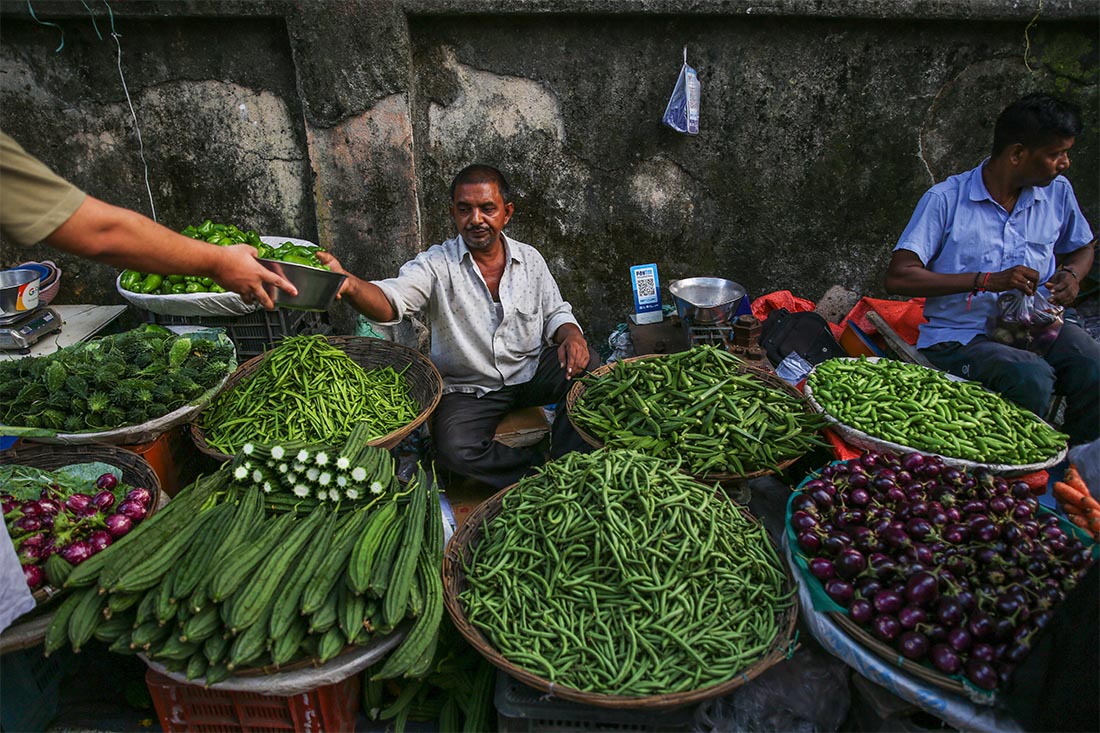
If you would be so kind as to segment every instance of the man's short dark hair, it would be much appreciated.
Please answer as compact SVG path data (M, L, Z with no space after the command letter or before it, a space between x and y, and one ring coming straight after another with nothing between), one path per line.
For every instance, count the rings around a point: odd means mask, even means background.
M452 202L454 199L456 190L459 185L467 184L490 183L495 183L505 204L511 202L511 193L509 185L503 174L495 167L485 164L473 164L465 167L456 175L451 184L450 191Z
M1009 146L1018 143L1031 150L1046 145L1060 138L1075 138L1081 133L1082 127L1080 109L1071 102L1060 100L1041 93L1035 93L1024 97L1005 108L997 119L994 130L992 156L996 156Z

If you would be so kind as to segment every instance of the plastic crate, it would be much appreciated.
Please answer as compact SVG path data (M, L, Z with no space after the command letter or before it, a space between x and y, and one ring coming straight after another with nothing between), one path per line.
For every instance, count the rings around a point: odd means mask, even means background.
M13 651L0 656L0 683L3 689L3 703L0 707L0 731L14 732L31 731L45 731L59 709L60 682L65 668L65 658L71 653L66 650L60 650L49 657L44 657L42 646L38 645L28 649Z
M262 353L287 336L301 335L328 334L332 328L326 323L324 313L279 308L271 311L261 309L244 316L179 316L159 314L144 310L144 316L147 322L163 326L223 327L231 341L235 344L239 362Z
M193 733L243 731L295 731L302 733L346 732L354 730L360 707L359 674L352 675L344 681L287 697L208 689L201 686L178 682L151 669L146 673L146 682L163 730L167 732L188 731Z
M550 698L544 693L529 687L500 671L497 678L494 701L497 709L499 733L564 733L568 731L615 731L666 732L689 731L693 729L696 705L667 710L639 709L635 710L613 709L589 706L555 698Z

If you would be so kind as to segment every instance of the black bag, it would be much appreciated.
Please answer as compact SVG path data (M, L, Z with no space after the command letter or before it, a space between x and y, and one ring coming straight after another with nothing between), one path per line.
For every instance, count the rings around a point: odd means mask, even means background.
M762 326L761 335L761 345L772 364L776 366L791 352L796 352L810 364L814 365L831 358L848 356L833 336L826 320L815 312L802 312L792 313L782 307L770 313Z

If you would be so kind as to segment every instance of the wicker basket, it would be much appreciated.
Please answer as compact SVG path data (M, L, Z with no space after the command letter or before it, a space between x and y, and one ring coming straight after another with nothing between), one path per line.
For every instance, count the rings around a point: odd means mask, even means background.
M482 535L482 527L491 522L501 510L503 497L514 488L513 484L490 497L473 510L448 543L443 560L444 603L456 627L469 643L490 662L509 675L529 686L569 701L606 708L635 708L660 709L684 706L727 694L755 678L792 653L792 636L797 619L798 606L796 594L791 605L777 620L778 633L764 654L735 678L723 683L685 692L645 696L625 696L588 692L556 684L509 661L495 649L481 631L467 620L459 596L466 586L463 564L471 559L474 550ZM794 586L788 568L780 566L786 578L785 591L793 591ZM739 510L752 518L742 506Z
M69 465L92 462L102 462L122 470L122 483L132 486L146 487L156 499L150 509L150 516L168 501L168 497L161 491L159 479L151 466L141 457L127 450L107 445L52 446L27 444L0 454L0 464L13 464L24 465L46 470L58 469ZM45 586L32 593L39 608L64 592L60 589Z
M782 390L797 399L807 413L812 414L816 412L800 392L772 372L746 365L738 369L739 373L749 374L771 387ZM605 445L601 440L591 435L577 425L573 418L574 407L587 389L587 385L577 380L570 389L566 397L566 410L572 426L584 441L596 448L600 448ZM768 468L744 474L735 474L723 472L711 472L692 476L705 483L743 481L758 478L776 473L774 469ZM589 375L595 378L601 378L613 371L614 363L608 363L592 371ZM777 464L777 469L781 472L795 463L802 456L795 456ZM623 359L623 363L645 359L660 358L665 355L653 354Z
M441 376L432 362L418 351L387 340L362 337L328 337L328 343L344 352L354 361L366 370L390 366L397 370L405 369L404 376L410 385L413 398L421 409L415 419L402 427L376 439L369 441L369 445L388 449L393 448L427 420L441 399L443 385ZM207 443L201 426L201 411L189 426L195 446L203 453L221 462L226 461L233 457L221 452ZM268 355L262 354L245 362L232 374L226 383L223 391L230 390L259 369Z

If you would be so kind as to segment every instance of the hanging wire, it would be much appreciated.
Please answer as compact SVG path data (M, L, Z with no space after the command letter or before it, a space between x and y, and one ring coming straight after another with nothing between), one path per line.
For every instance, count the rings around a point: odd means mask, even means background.
M81 0L82 4L90 16L92 21L93 27L99 40L102 41L103 37L99 30L98 25L96 21L95 16L91 8L87 3L86 0Z
M64 31L62 27L56 23L39 20L35 12L31 0L27 0L27 4L29 12L32 18L41 25L57 28L61 34L61 40L58 46L55 50L55 54L59 52L64 48Z
M1029 57L1031 49L1030 32L1031 28L1035 25L1038 20L1043 9L1043 0L1038 0L1038 5L1034 15L1024 30L1025 45L1024 54L1024 63L1027 70L1032 72L1037 71L1031 65L1029 61Z
M153 221L157 221L156 209L149 176L149 168L145 155L141 131L122 68L122 51L119 39L122 35L116 31L113 12L108 2L103 0L103 4L107 9L110 21L110 37L115 41L117 49L117 65L122 86L132 118L139 147L139 155L143 165L145 185L149 199L151 215L150 217Z

